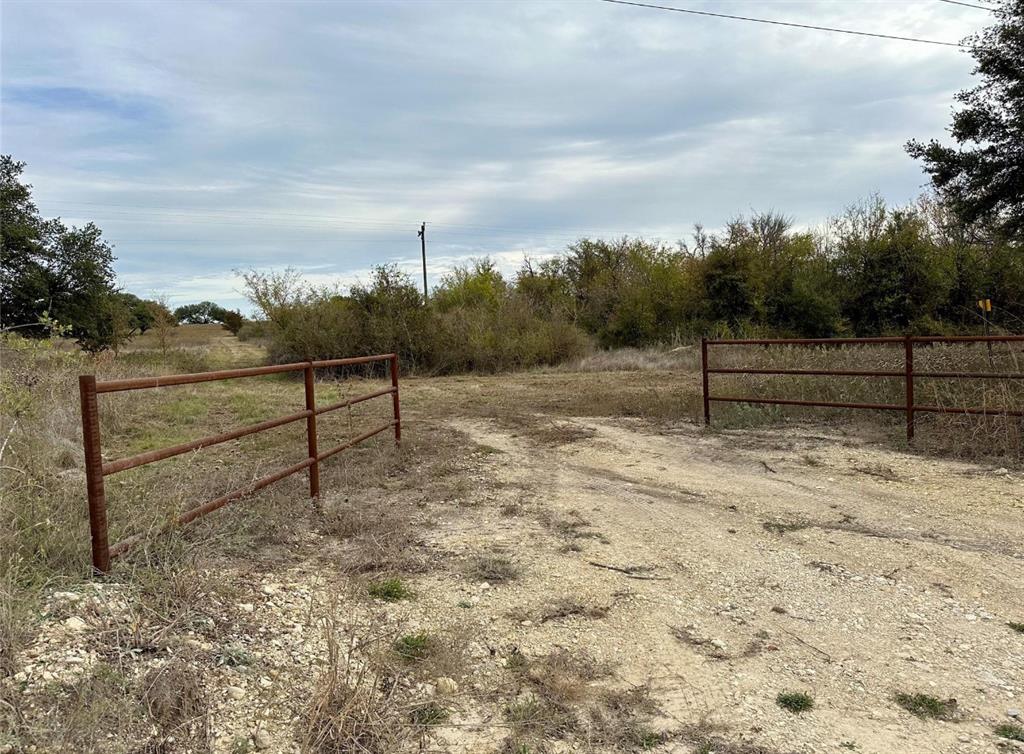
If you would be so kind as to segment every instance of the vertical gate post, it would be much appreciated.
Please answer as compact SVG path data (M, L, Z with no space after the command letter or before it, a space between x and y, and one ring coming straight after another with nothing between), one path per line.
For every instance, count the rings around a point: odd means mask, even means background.
M401 440L401 425L400 410L399 387L398 353L396 353L391 356L390 363L390 374L391 378L394 422L394 435L396 445L399 445Z
M305 396L305 409L310 412L307 418L307 437L308 453L311 463L309 467L309 477L310 497L315 498L319 497L320 489L317 438L314 371L311 361L304 368Z
M708 370L708 346L706 337L702 337L701 342L702 383L704 420L705 426L710 426L711 421L710 412L709 387Z
M85 464L93 566L97 572L106 573L110 568L110 558L102 461L95 375L81 375L79 378Z
M906 415L906 434L908 442L914 439L915 420L914 411L915 406L914 389L913 346L913 341L910 335L906 335L904 343L905 347L905 385Z

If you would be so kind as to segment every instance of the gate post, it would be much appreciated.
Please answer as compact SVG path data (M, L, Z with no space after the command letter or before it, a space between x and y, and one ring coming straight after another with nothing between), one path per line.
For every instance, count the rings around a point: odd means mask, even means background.
M306 410L310 412L307 418L307 436L308 456L311 462L309 468L309 476L310 498L319 498L320 488L317 440L315 388L313 363L308 361L304 369L305 395L305 402Z
M914 399L913 345L913 340L910 335L906 335L904 340L905 350L905 380L906 420L906 434L908 442L912 442L914 438L915 420L914 410L915 406Z
M704 420L705 426L710 426L711 421L710 412L709 387L708 370L708 346L706 337L701 337L701 344L702 383Z
M109 548L98 411L95 375L79 375L85 468L91 537L92 561L95 571L104 573L110 570L110 553Z
M390 373L393 393L392 391L394 423L394 430L395 444L399 446L401 439L401 425L400 410L399 385L398 354L394 353L391 357L390 362Z

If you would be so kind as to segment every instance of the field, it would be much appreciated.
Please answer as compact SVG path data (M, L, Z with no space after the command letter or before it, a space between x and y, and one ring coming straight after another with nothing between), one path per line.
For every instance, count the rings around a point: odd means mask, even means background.
M699 371L695 350L603 353L569 366L514 374L402 377L403 445L398 449L384 436L322 464L321 500L311 501L299 474L174 534L150 536L101 579L90 579L75 375L86 368L104 377L257 364L263 352L214 328L182 328L166 354L147 338L93 365L73 353L31 348L5 353L3 592L0 607L0 752L488 752L527 753L640 751L763 754L798 752L985 752L1022 750L1024 693L1024 477L1020 462L1020 423L927 419L914 449L905 446L898 417L838 421L838 415L716 407L714 430L700 428ZM302 382L278 376L101 397L104 451L113 459L301 409ZM107 478L113 536L155 529L171 514L300 459L305 451L304 429L293 425ZM321 447L380 422L391 406L380 399L328 416L320 426ZM320 402L366 392L380 380L371 374L317 385ZM1018 384L990 388L1003 401L1021 401Z

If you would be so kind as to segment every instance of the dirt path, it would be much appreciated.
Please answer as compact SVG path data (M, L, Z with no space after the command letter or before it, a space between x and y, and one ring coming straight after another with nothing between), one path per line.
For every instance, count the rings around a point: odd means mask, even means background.
M797 431L704 434L689 428L657 434L627 421L574 420L576 435L592 435L564 445L543 446L484 421L453 422L477 442L500 450L489 459L488 481L526 491L529 512L509 520L490 506L473 511L473 525L439 530L438 545L461 550L497 545L523 563L528 571L518 583L486 592L479 608L490 614L491 643L518 646L526 655L539 655L559 646L583 649L615 666L618 678L630 684L652 683L653 696L665 712L664 726L705 723L721 728L729 740L756 742L780 751L947 752L993 751L997 741L991 729L1024 703L1024 641L1005 624L1020 620L1024 593L1024 486L1017 475L872 448L835 436L804 437ZM928 721L912 716L892 702L897 691L957 699L959 722ZM774 704L778 692L806 691L815 698L815 710L796 717ZM543 619L546 606L570 599L606 615ZM428 593L446 595L453 587L438 575Z

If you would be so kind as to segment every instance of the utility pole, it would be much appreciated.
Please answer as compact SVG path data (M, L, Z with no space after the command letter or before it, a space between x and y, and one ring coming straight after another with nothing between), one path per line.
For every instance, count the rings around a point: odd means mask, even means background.
M423 287L424 303L426 303L428 298L427 276L426 257L426 243L425 234L426 226L425 222L421 222L421 226L417 234L421 241L422 264L423 282Z

